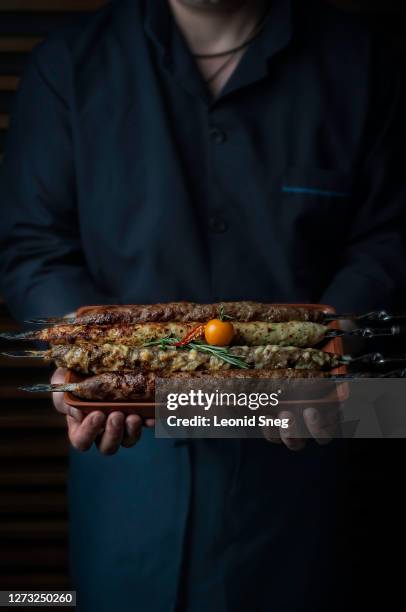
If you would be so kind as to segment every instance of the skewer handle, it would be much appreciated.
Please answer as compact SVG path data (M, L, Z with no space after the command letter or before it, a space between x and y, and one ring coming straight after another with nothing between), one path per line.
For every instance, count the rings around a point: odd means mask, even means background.
M348 320L368 322L372 323L377 322L391 322L402 321L406 320L406 313L390 313L384 310L379 310L361 314L348 313L340 314L325 314L325 322L337 320Z
M350 355L344 355L342 358L342 362L345 364L350 364L356 363L361 364L367 366L371 366L379 368L382 367L393 367L393 369L399 369L406 368L406 356L400 357L386 357L380 353L371 353L359 356L360 357L354 357Z
M393 337L406 336L406 325L394 325L389 328L360 328L353 330L346 331L344 330L331 330L326 333L326 338L330 338L346 336L355 336L364 338L389 337Z
M406 368L400 368L385 372L363 372L332 376L331 379L321 379L324 381L329 380L337 382L350 381L369 378L377 379L392 378L406 378Z

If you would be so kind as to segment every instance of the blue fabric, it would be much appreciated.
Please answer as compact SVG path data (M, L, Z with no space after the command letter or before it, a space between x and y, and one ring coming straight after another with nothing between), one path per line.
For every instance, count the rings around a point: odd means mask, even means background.
M190 469L187 447L176 447L171 440L155 440L151 431L145 431L139 444L132 449L123 450L115 457L103 457L94 449L85 455L71 451L69 484L71 563L74 584L78 591L78 608L84 612L93 611L168 610L174 609L180 576L190 493Z
M335 445L322 449L310 444L306 451L296 454L263 441L209 440L178 442L154 439L152 432L145 432L139 445L112 457L102 457L94 450L86 455L71 452L70 488L71 554L74 582L79 594L79 610L101 612L143 610L154 612L177 610L196 612L235 610L292 610L299 609L326 610L331 602L331 589L336 576L334 540L337 500L337 459Z
M332 191L314 188L303 187L283 186L282 189L283 193L301 194L313 195L318 196L318 195L326 197L351 197L351 193L347 192Z
M396 304L396 291L404 288L403 230L405 185L399 142L403 143L403 76L396 62L350 17L315 2L273 1L265 29L250 47L222 94L213 101L168 11L167 1L119 0L37 47L19 90L1 174L1 290L16 318L64 314L85 303L143 303L184 299L200 301L247 299L281 302L326 302L346 312ZM72 569L82 611L193 612L326 610L334 560L335 444L323 450L313 445L297 456L261 441L196 441L188 445L156 440L146 431L140 444L113 457L72 453L70 486ZM295 185L327 192L352 192L352 197L337 199L324 194L283 192L282 185Z
M1 246L2 291L16 316L55 314L91 302L143 302L182 299L198 300L250 299L331 303L343 311L391 305L396 289L404 289L403 240L405 188L400 150L403 143L403 70L350 17L315 3L295 3L293 16L284 0L275 1L265 29L248 51L220 97L212 101L180 34L171 21L166 0L145 4L139 0L120 0L51 39L36 49L19 91L2 169ZM325 190L352 192L353 197L342 199L338 215L336 198L281 192L286 183Z

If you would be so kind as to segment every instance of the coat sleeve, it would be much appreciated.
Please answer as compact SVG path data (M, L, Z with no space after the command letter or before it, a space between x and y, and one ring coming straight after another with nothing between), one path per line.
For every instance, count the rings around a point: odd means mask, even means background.
M363 159L360 164L354 198L355 213L348 231L348 238L343 250L335 276L322 298L323 303L330 303L340 311L361 311L379 308L400 308L406 306L405 241L406 215L406 177L404 165L404 144L406 133L406 102L404 77L405 67L393 59L381 55L381 60L376 59L374 66L375 75L372 79L370 109L365 131Z
M59 315L69 312L86 303L106 303L111 299L104 295L89 276L81 244L76 204L75 181L75 168L67 88L69 75L61 43L47 43L34 51L18 92L6 147L5 159L0 169L0 256L1 290L14 316L21 320L28 317Z

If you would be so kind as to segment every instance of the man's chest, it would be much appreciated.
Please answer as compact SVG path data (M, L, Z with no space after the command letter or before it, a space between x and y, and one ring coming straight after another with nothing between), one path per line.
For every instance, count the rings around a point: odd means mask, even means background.
M229 282L227 294L235 296L236 279L242 277L246 288L255 278L250 294L258 287L261 294L288 299L299 291L313 291L307 274L312 270L315 286L320 286L334 267L355 210L353 171L358 162L364 108L361 100L352 106L352 117L346 100L337 107L332 104L339 82L326 80L323 68L310 63L307 69L275 70L271 76L224 96L214 104L208 104L193 87L166 75L149 74L147 79L124 73L119 81L107 78L80 101L76 123L76 163L78 179L78 212L82 232L89 237L89 244L103 244L103 271L107 260L122 268L132 265L151 274L167 274L181 263L180 277L201 278L201 285L210 282L215 296Z
M315 222L337 210L344 216L350 212L355 169L359 163L365 107L362 101L353 103L333 90L341 84L327 79L321 67L312 66L306 70L275 71L272 77L228 95L211 105L175 80L153 78L144 84L131 82L130 75L113 89L106 78L88 100L84 100L76 124L79 211L81 200L89 208L107 215L121 209L137 214L166 213L169 199L171 213L176 216L177 207L203 222L218 208L244 220L247 229L247 216L269 217L275 223L290 223L311 217Z

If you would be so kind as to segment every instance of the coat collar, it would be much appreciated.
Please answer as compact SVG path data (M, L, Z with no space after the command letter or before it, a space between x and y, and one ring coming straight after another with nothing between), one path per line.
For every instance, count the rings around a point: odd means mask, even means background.
M125 10L121 14L123 28L127 29L128 39L134 48L134 30L131 25L134 19L141 19L145 33L152 45L156 49L159 60L165 69L187 90L191 93L203 97L209 104L212 99L197 69L193 58L174 20L167 0L120 0L120 4ZM272 61L277 54L287 48L293 37L293 0L271 0L269 13L263 30L251 45L238 68L221 94L220 98L266 77L271 67Z

